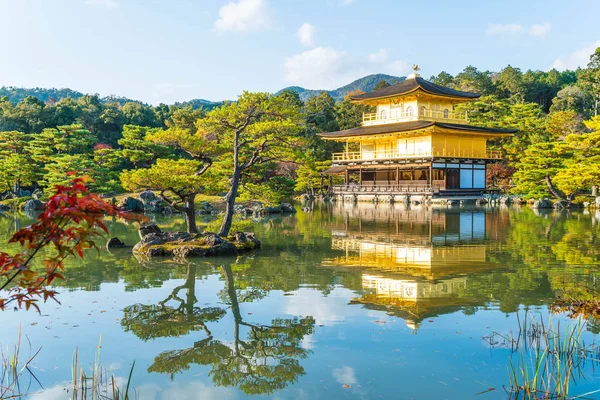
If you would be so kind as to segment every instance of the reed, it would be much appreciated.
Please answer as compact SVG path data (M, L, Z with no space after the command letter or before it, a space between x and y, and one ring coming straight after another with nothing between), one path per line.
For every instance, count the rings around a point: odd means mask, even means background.
M98 348L91 370L91 374L86 373L84 369L79 363L79 355L77 347L73 355L72 370L72 400L131 400L135 398L131 391L130 387L135 361L133 362L126 381L122 383L118 382L114 375L109 375L109 371L102 366L100 354L102 339L101 335Z
M585 344L582 339L586 322L581 319L576 320L574 324L561 325L560 321L555 322L551 315L546 323L541 316L536 318L526 312L523 318L517 313L518 331L515 335L512 331L505 335L495 333L484 338L492 347L507 347L512 351L509 358L508 373L510 386L505 389L511 399L568 399L583 398L600 392L600 389L573 397L570 393L573 385L580 379L584 379L585 367L587 363L595 364L599 362L598 356L599 350L595 343Z
M85 369L80 363L79 351L76 347L74 352L71 371L71 381L65 385L70 386L71 400L132 400L138 398L131 384L135 361L131 366L127 379L117 378L102 365L100 355L102 337L101 336L97 352L89 373ZM4 400L13 399L24 399L34 392L44 391L43 386L32 370L31 365L42 349L38 349L33 355L21 361L21 354L23 344L21 340L21 330L20 328L17 340L12 350L2 351L1 355L0 376L0 399ZM38 387L33 387L33 382L37 383Z
M17 340L12 350L8 348L5 351L4 347L0 355L1 359L0 372L0 399L19 399L24 397L29 391L34 381L41 387L41 383L33 372L30 366L41 350L41 348L23 361L21 356L22 338L21 326L18 333ZM31 352L31 344L28 340L28 344Z

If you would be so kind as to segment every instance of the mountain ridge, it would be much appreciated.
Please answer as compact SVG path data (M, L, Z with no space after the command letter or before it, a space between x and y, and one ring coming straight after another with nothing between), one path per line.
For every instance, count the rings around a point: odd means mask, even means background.
M298 93L301 99L305 101L310 97L318 95L323 92L327 92L329 94L336 100L343 100L346 95L350 92L361 90L365 92L369 92L373 90L375 86L379 81L383 80L390 84L393 84L405 80L405 77L401 77L384 74L370 74L356 80L336 89L330 90L316 89L308 89L298 86L291 86L281 89L278 93L288 90Z
M336 89L329 90L317 89L307 89L300 86L290 86L279 90L276 94L288 90L296 92L300 97L304 101L323 92L328 92L336 101L341 100L350 92L361 90L365 92L370 92L379 81L383 80L391 84L402 81L406 78L384 74L370 74L347 84ZM46 103L53 101L58 101L65 98L72 98L76 100L84 96L84 93L68 88L26 88L11 86L0 87L0 98L6 96L9 101L16 104L29 96L33 96ZM223 101L213 101L200 98L197 98L186 101L176 102L172 105L181 106L191 106L195 109L201 107L210 109L223 104ZM104 103L116 102L122 105L128 102L133 102L147 105L147 103L141 101L119 96L111 95L100 97L100 101Z

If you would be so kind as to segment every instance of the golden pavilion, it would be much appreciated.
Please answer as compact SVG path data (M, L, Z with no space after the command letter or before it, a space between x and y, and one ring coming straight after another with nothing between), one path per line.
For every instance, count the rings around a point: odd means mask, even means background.
M440 197L459 196L480 196L486 192L486 166L501 159L501 153L488 149L488 140L511 136L516 130L473 126L469 124L467 113L457 111L456 106L479 98L479 94L455 90L424 80L417 72L419 66L414 66L414 72L401 82L379 90L350 97L352 101L371 106L377 111L363 114L362 127L320 134L323 139L337 141L345 143L345 151L333 154L333 166L324 173L344 175L344 184L332 188L336 195L370 198L384 195L390 200L396 195Z

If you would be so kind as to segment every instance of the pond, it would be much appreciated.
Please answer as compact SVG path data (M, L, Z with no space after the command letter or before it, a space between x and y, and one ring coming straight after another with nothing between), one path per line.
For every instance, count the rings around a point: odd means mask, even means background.
M66 281L57 283L60 303L43 304L41 313L8 310L1 314L0 344L4 350L14 344L21 326L23 339L22 353L32 354L42 346L33 368L45 391L32 383L33 399L67 399L74 349L86 369L94 360L101 339L101 363L118 377L125 379L135 361L132 383L140 399L328 398L462 399L467 398L508 398L510 360L516 357L510 346L504 346L500 335L516 334L525 314L548 322L550 318L564 327L578 323L561 314L550 317L549 305L560 295L583 299L596 298L600 284L600 212L535 212L528 208L427 208L366 204L316 204L312 211L241 222L246 230L254 230L263 243L261 251L235 258L195 259L183 264L164 261L141 264L127 250L90 252L84 261L71 260L66 269ZM581 366L572 394L585 394L600 388L600 372L592 362ZM25 216L0 217L0 239L3 243L19 227L31 222ZM109 220L110 233L132 246L138 239L136 227ZM184 221L177 217L154 220L164 229L181 229ZM588 320L582 338L592 343L600 325Z

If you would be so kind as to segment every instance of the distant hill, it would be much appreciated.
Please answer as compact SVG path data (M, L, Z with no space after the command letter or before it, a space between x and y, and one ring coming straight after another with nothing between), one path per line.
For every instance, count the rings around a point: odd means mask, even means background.
M383 80L391 84L404 80L406 77L400 77L383 74L372 74L359 79L339 88L332 90L315 90L307 89L297 86L293 86L282 89L278 93L287 90L297 92L303 101L324 91L328 92L335 100L342 100L350 92L361 90L365 92L370 92L379 81ZM9 101L16 104L29 96L35 97L44 102L55 101L70 97L77 100L85 94L68 88L59 89L53 88L21 88L9 86L0 87L0 97L7 96ZM191 106L195 109L199 108L210 109L217 107L224 103L221 101L216 102L203 99L194 99L187 101L174 103L177 106ZM103 103L114 102L122 105L128 102L144 103L140 101L118 96L110 95L100 99Z
M329 93L335 100L342 100L350 92L361 90L365 92L369 92L373 90L375 86L379 81L383 80L391 84L405 80L405 77L400 77L383 74L372 74L356 80L342 87L332 90L315 90L307 89L297 86L292 86L282 89L277 93L287 90L293 91L299 94L300 98L304 101L311 97L319 94L324 91Z
M69 97L77 100L84 95L84 93L67 88L58 89L54 88L21 88L9 86L0 87L0 97L7 96L9 101L16 104L29 96L35 97L44 102L49 102L50 100L57 101ZM119 96L111 95L100 98L101 102L107 103L111 102L118 103L122 105L128 102L134 102L144 104L143 102Z
M205 110L209 110L220 106L224 103L222 101L218 102L215 102L203 99L193 99L188 101L182 102L178 102L174 103L175 106L184 107L192 106L193 109L204 108Z

